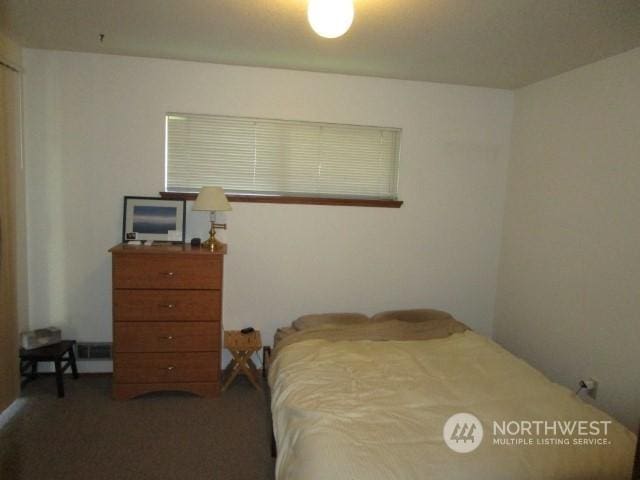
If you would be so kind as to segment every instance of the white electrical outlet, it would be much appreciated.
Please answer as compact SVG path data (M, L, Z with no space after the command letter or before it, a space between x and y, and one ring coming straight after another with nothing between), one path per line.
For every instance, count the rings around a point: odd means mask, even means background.
M586 390L588 395L595 400L597 394L598 386L598 381L592 378L588 378L580 380L579 385L581 389Z

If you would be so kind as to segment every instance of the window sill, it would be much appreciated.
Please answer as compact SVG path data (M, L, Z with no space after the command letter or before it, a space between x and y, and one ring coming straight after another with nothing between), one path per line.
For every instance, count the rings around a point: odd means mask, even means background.
M262 203L283 204L302 204L319 205L342 206L374 207L385 208L401 208L403 201L396 200L390 200L335 198L313 197L290 196L255 195L235 194L231 194L227 195L229 202ZM167 192L160 192L160 196L164 199L185 200L189 201L196 199L197 193Z

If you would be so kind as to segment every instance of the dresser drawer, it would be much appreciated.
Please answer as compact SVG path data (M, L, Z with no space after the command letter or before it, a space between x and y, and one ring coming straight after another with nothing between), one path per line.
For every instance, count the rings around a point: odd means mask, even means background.
M159 255L147 254L145 255L115 255L113 259L113 284L115 289L220 289L222 281L222 256L184 255Z
M220 352L220 322L115 322L114 327L114 347L116 352L196 352L211 351Z
M163 383L186 382L217 382L219 378L219 356L217 352L203 352L201 353L118 353L114 360L114 380L118 383Z
M113 297L113 304L114 322L137 321L189 321L194 322L214 321L219 322L221 315L221 290L114 290Z

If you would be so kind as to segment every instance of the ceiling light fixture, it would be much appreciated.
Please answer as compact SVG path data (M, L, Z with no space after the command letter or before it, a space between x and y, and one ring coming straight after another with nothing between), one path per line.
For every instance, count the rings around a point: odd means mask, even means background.
M353 0L309 0L308 7L308 21L315 32L319 35L326 38L336 38L341 36L348 31L353 21L354 15L354 9Z

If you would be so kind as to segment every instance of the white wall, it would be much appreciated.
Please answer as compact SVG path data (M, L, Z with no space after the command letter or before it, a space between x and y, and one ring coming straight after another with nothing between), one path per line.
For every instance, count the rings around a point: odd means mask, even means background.
M252 325L263 330L264 338L269 344L275 329L308 312L357 311L371 314L384 309L430 306L447 310L480 331L491 335L512 112L512 93L506 91L380 79L78 53L26 50L26 140L28 169L30 293L30 317L33 328L50 323L63 327L66 336L95 341L111 339L110 247L120 241L123 195L156 195L164 186L164 113L172 111L392 126L403 128L399 192L405 206L399 209L234 203L227 219L229 230L221 235L230 244L225 266L224 321L227 328ZM190 214L190 235L205 236L207 214Z
M582 376L592 376L599 380L598 404L635 429L640 418L640 259L640 48L521 89L517 92L502 255L495 327L495 336L498 341L540 368L555 380L575 389Z

